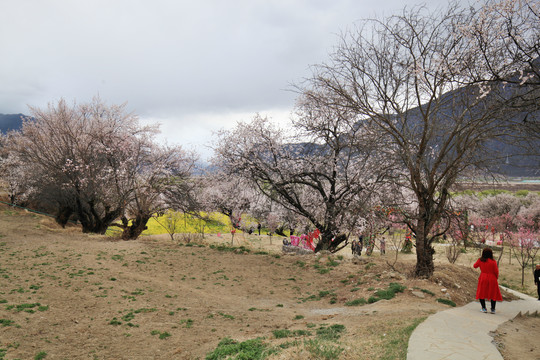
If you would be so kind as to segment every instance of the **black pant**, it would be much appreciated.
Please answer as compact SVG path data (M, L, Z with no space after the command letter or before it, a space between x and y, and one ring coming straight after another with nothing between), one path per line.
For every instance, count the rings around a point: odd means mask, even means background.
M537 282L537 286L538 300L540 300L540 282Z
M480 302L483 309L486 309L485 299L479 299ZM495 310L496 302L497 301L491 300L491 310Z

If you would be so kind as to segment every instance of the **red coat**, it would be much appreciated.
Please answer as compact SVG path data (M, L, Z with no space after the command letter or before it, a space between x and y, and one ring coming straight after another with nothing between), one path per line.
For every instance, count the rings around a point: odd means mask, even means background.
M480 267L481 273L479 277L476 295L476 299L485 299L498 301L502 301L502 296L498 284L498 277L499 273L496 261L491 259L487 259L484 263L479 258L473 266L475 268Z

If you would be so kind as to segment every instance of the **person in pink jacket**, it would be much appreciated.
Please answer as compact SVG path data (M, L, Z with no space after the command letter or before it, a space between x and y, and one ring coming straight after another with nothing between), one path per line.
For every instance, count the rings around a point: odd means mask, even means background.
M491 313L495 314L496 301L502 301L502 298L498 283L498 279L499 273L497 263L493 258L493 253L491 249L486 247L482 252L482 256L477 260L473 266L475 268L480 267L481 273L479 277L476 295L476 299L479 299L482 307L481 311L487 314L485 299L489 299L491 302Z

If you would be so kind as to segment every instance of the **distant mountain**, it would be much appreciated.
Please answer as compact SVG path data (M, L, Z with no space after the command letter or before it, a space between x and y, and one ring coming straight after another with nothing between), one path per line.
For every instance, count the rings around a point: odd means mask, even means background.
M17 130L21 128L22 122L22 117L26 116L23 114L1 114L0 112L0 133L4 134L12 130Z
M499 157L500 161L492 166L489 170L495 173L512 177L540 177L540 136L538 132L540 121L540 110L533 110L518 112L509 108L507 114L504 114L508 120L515 124L524 124L519 133L508 134L506 138L493 139L487 142L487 151L495 158ZM439 109L435 115L441 123L446 119L452 119L454 114L468 113L463 104L468 104L468 97L478 95L468 87L463 87L442 94L439 103ZM418 129L422 129L422 114L420 106L407 111L406 115L407 121L411 129L417 128L413 125L418 124ZM510 98L515 88L501 84L498 90L491 93L487 97L501 97ZM523 136L524 131L528 136L530 149L525 149L516 142L517 136ZM437 145L437 138L434 137L430 145ZM473 107L468 110L473 114L478 110ZM535 64L540 67L540 59Z

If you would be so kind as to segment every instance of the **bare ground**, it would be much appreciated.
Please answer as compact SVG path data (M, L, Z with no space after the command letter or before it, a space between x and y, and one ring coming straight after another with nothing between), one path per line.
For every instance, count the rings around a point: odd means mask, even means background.
M52 219L2 206L0 210L0 359L31 359L42 351L51 359L201 359L218 346L220 340L226 337L242 341L261 337L268 344L284 347L270 359L309 359L314 357L301 345L303 340L313 338L314 329L334 324L343 325L346 330L337 343L342 349L340 359L381 359L394 342L408 333L404 330L432 313L449 308L436 299L448 299L460 306L474 299L478 274L469 267L472 260L465 256L459 260L463 265L451 265L443 258L437 260L437 271L431 280L414 279L409 276L414 266L415 255L400 255L393 272L386 263L392 255L369 257L355 262L345 249L341 255L303 256L281 254L278 238L271 245L268 237L236 236L234 246L242 245L252 251L223 251L209 245L230 244L230 237L207 236L202 242L187 244L172 243L166 236L143 237L135 241L123 242L109 237L82 234L77 226L60 229ZM398 283L407 287L394 298L360 306L346 306L347 302L362 298L367 299L377 291L387 289L390 283ZM274 331L286 329L303 334L283 339L276 338Z
M540 360L540 344L538 340L540 335L540 314L535 313L533 314L521 314L499 326L493 335L495 343L501 354L505 360L512 360L516 359L525 360Z

